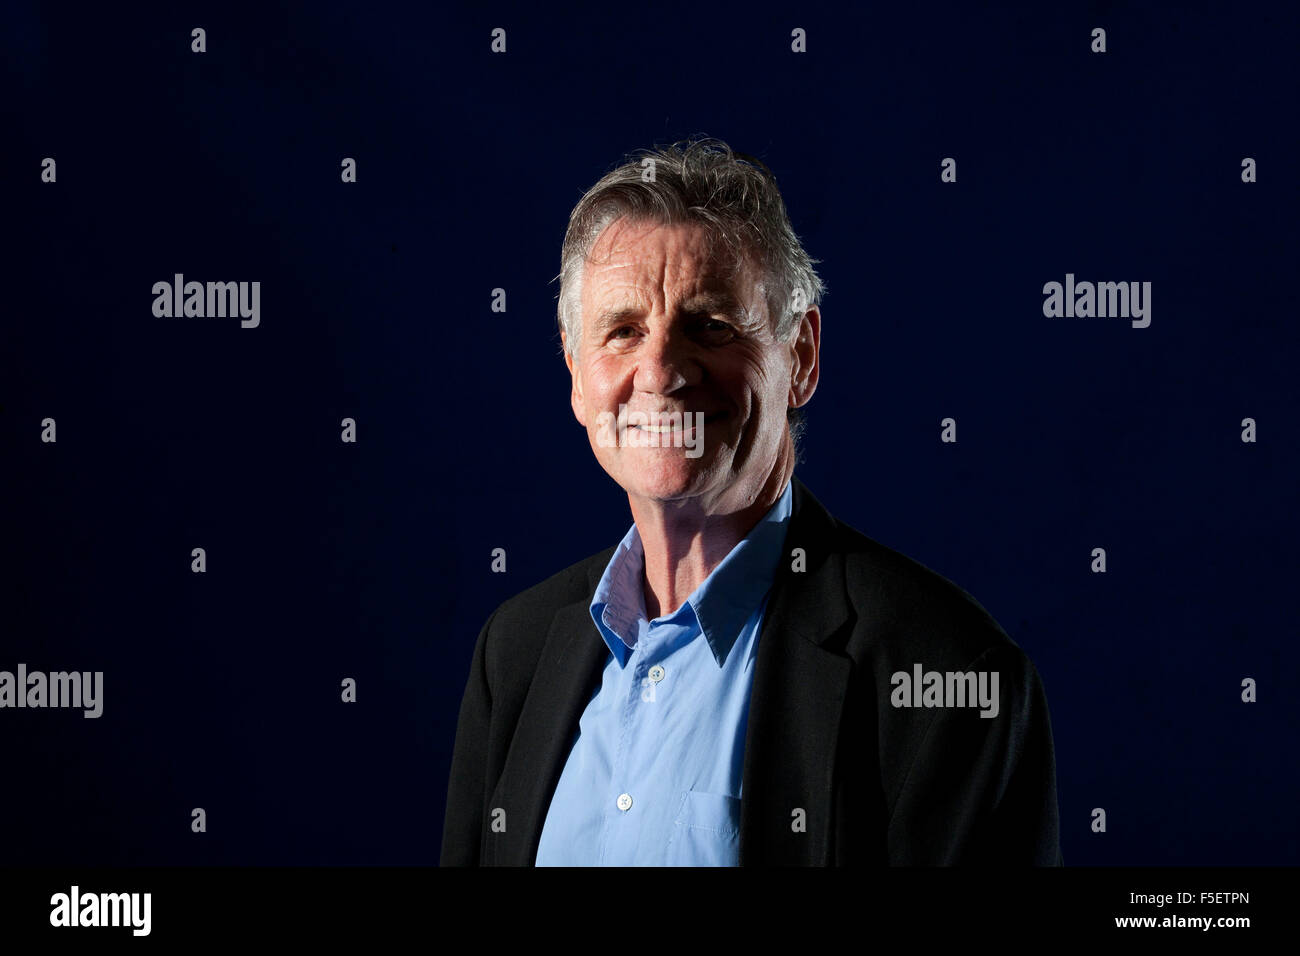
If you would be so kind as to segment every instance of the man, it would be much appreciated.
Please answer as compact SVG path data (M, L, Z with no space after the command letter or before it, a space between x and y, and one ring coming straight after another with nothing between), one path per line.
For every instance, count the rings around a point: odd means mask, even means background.
M505 602L488 618L474 649L453 755L442 849L443 865L1060 864L1053 741L1043 688L1031 662L973 598L948 580L836 521L794 475L798 414L818 385L822 285L790 225L775 181L762 163L707 138L641 154L603 177L573 210L563 249L558 315L574 410L602 467L626 491L634 523L623 541Z

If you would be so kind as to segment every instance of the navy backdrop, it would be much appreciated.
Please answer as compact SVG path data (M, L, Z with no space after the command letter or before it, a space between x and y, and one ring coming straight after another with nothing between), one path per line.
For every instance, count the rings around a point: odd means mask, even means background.
M0 328L0 669L103 671L103 712L0 709L0 863L436 863L457 711L477 630L501 600L619 539L631 521L624 495L599 468L571 411L554 318L560 243L572 204L627 151L704 132L763 159L778 175L794 225L825 279L822 381L809 410L803 478L835 515L967 588L1029 653L1046 685L1057 747L1063 851L1067 864L1297 863L1296 431L1297 13L1294 4L1027 4L1019 10L960 5L600 4L578 9L267 2L240 13L226 4L8 5L4 14L0 145L5 291ZM188 280L261 282L260 323L154 317L152 285L180 273ZM1151 281L1151 324L1043 316L1044 282ZM958 442L939 441L944 417L957 419ZM957 182L940 182L943 158L957 160ZM357 183L341 182L343 158L357 160ZM192 28L206 29L207 52L191 52ZM1094 547L1106 548L1107 573L1091 572ZM1242 182L1243 158L1258 162L1258 183ZM356 419L357 442L339 440L344 417ZM1107 52L1091 52L1093 27L1106 29ZM191 832L193 808L207 811L207 833ZM506 29L506 53L491 52L493 27ZM1245 677L1258 681L1258 702L1241 701ZM207 572L191 572L193 548L206 549ZM806 29L807 53L792 52L792 29ZM496 547L507 549L507 573L491 572ZM1106 809L1107 832L1092 832L1092 809ZM1258 441L1242 442L1242 419L1256 420ZM357 681L357 702L340 701L346 677ZM41 441L44 418L57 421L57 442Z

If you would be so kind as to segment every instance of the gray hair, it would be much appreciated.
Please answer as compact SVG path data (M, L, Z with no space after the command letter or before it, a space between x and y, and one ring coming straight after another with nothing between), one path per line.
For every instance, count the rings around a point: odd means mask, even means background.
M605 175L584 194L572 211L562 247L557 319L568 352L575 355L582 333L581 296L583 269L601 232L616 219L672 225L695 223L703 225L712 241L724 243L734 263L748 256L765 275L768 307L777 339L787 341L795 334L805 310L819 304L826 288L813 267L818 260L809 257L792 227L773 173L761 160L735 151L720 139L705 137L679 141L671 146L640 150ZM803 426L802 416L792 407L788 416L796 443Z

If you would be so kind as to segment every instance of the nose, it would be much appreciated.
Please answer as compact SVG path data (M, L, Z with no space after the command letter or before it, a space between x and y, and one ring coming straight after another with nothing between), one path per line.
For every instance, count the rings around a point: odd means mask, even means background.
M698 376L698 367L690 353L691 342L676 329L661 325L651 329L637 351L637 365L633 388L639 391L668 395L692 383Z

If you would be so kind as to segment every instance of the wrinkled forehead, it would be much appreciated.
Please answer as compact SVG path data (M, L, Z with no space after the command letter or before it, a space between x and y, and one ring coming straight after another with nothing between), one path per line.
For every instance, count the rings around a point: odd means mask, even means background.
M694 222L666 224L647 220L624 219L616 219L601 231L588 253L585 272L598 282L602 274L612 277L617 274L620 284L657 277L665 271L678 275L687 272L695 282L711 286L759 285L761 277L747 251L740 250L704 223Z

